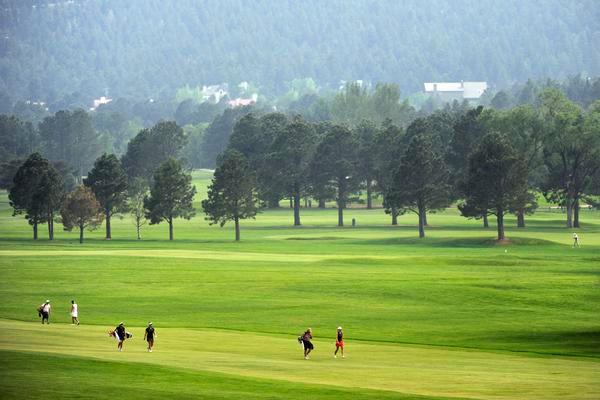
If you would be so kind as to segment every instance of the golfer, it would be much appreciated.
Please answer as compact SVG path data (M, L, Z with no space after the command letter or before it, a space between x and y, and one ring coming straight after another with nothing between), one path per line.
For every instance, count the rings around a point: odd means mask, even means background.
M122 351L123 343L126 338L126 330L123 322L119 322L121 323L116 327L114 331L115 337L118 342L118 351Z
M579 239L577 233L574 232L573 235L573 247L580 247Z
M73 324L79 325L80 323L78 319L78 307L77 302L76 304L74 300L71 300L71 307L70 312L72 321L72 325L75 325Z
M50 300L46 300L38 309L39 313L41 316L42 320L42 324L44 324L44 320L48 325L49 323L49 317L51 310Z
M345 358L344 353L344 348L343 333L342 328L340 325L337 329L336 338L336 344L335 342L336 348L334 354L334 358L337 358L337 353L341 348L341 352L342 358Z
M154 339L156 335L152 322L149 322L147 328L145 329L144 338L148 343L148 347L147 348L148 352L152 352L153 351Z
M308 328L304 333L302 336L302 342L304 350L304 359L309 359L308 355L314 348L314 346L311 341L313 337L311 328Z

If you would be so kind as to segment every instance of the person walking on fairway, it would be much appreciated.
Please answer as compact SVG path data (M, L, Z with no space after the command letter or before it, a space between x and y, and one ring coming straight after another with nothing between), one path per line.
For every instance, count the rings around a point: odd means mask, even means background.
M115 328L114 332L116 340L117 338L118 344L118 351L122 351L123 343L126 338L126 330L123 322L122 322Z
M573 247L580 247L579 239L577 233L574 232L573 235Z
M44 324L44 320L48 325L49 323L49 317L51 310L50 300L47 300L43 303L42 303L38 309L40 315L42 319L42 324Z
M340 325L337 329L336 340L336 344L335 342L336 348L334 354L334 358L337 358L337 354L339 349L341 349L341 354L343 359L344 357L345 359L344 350L343 331L341 326Z
M144 334L144 340L146 340L148 344L147 348L148 352L152 352L153 351L154 339L156 335L152 322L149 322Z
M304 350L304 358L305 360L309 359L309 354L314 348L314 346L311 341L313 337L311 328L308 328L301 337Z
M79 325L80 323L78 319L78 307L77 303L74 302L74 300L71 300L71 307L70 312L72 321L72 325L77 324L75 325Z

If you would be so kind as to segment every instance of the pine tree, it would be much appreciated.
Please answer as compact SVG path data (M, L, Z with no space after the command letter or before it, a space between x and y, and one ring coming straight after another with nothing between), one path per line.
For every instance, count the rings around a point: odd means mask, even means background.
M165 221L169 224L169 240L173 240L173 222L175 218L181 217L190 220L195 214L193 203L193 199L197 189L192 184L192 175L184 171L180 162L173 158L168 158L159 167L154 174L154 178L149 197L144 200L144 205L146 209L146 217L150 220L150 224L158 224Z
M258 211L256 189L256 180L254 174L249 168L248 162L242 154L235 150L228 150L222 157L218 166L215 171L212 181L208 188L208 198L202 201L202 207L206 215L206 219L212 224L223 226L229 221L234 221L235 227L235 240L240 241L240 219L254 218Z

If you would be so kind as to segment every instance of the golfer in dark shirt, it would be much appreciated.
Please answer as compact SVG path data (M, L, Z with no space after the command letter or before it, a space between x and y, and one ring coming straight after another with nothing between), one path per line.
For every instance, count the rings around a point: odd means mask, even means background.
M310 352L314 349L314 346L311 341L313 337L312 336L312 332L311 328L308 328L304 333L302 336L302 340L304 349L304 359L308 359L309 357L308 356Z
M118 351L122 351L122 349L123 343L126 338L126 330L122 321L115 329L115 332L116 338L118 342Z
M149 322L147 327L145 331L144 338L148 343L148 349L147 347L148 352L152 352L152 350L154 343L154 338L156 335L152 322Z

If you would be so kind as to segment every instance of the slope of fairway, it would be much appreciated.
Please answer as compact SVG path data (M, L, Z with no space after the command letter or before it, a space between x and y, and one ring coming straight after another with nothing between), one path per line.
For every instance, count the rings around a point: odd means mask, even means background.
M0 320L0 328L5 335L0 343L0 349L6 350L49 353L114 361L155 364L164 367L181 368L189 370L217 372L246 377L283 380L289 382L363 388L433 396L465 397L486 399L513 398L555 398L592 399L600 396L597 384L600 379L600 360L565 358L533 357L527 355L494 353L434 347L382 344L363 342L350 344L346 359L332 359L333 342L324 340L315 340L317 350L309 362L302 359L301 351L294 337L215 330L199 330L164 328L160 330L158 344L154 353L146 353L141 338L143 328L129 328L135 337L125 342L125 352L115 352L115 342L106 335L106 331L99 327L70 326L62 324L46 326Z

